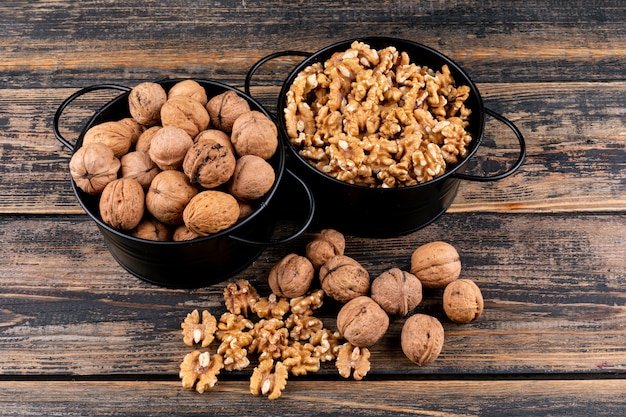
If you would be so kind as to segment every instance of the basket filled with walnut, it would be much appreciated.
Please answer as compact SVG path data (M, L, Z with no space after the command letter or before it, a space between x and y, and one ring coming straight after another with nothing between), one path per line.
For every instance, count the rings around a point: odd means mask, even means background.
M174 79L155 82L142 82L133 87L105 84L83 88L66 99L57 110L54 120L54 132L57 139L72 151L69 167L72 188L81 206L99 228L109 250L118 263L135 276L152 283L166 287L195 288L216 283L236 274L252 263L266 246L283 244L297 237L307 229L313 218L314 200L309 187L286 168L284 147L280 146L276 126L270 115L253 98L234 88L215 81L196 79ZM120 90L121 94L106 104L91 117L75 142L71 143L60 132L59 124L62 112L78 98L90 92L104 89ZM300 227L289 236L277 238L273 236L278 214L276 201L285 188L295 188L294 198L307 205Z
M330 227L359 236L388 237L409 233L430 224L446 211L455 198L461 180L482 181L500 180L516 171L525 158L525 143L521 132L505 117L484 107L480 93L465 71L449 58L437 51L415 42L393 38L368 37L337 42L314 53L287 51L271 54L258 61L249 71L246 78L246 93L255 72L265 63L280 56L299 55L307 57L293 69L284 82L278 98L277 115L279 134L287 150L288 164L312 188L316 203L315 219L319 227ZM467 166L483 140L486 114L510 127L519 142L519 157L504 170L492 175L480 176L466 174Z

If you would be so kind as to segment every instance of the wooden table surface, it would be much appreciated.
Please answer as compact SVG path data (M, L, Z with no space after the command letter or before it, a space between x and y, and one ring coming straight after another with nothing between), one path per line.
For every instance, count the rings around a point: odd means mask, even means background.
M412 415L435 416L625 415L626 409L626 9L621 1L349 1L110 1L3 1L0 27L0 415L22 416L115 415L125 416L258 415ZM251 367L241 372L222 372L215 388L203 394L182 387L178 374L180 362L191 349L182 342L180 326L187 313L198 308L223 313L222 291L225 284L241 278L249 280L261 294L268 295L267 274L273 264L288 253L302 252L314 229L285 244L265 249L253 264L226 282L196 289L167 289L138 280L115 262L94 222L83 212L71 189L68 167L71 152L53 136L53 115L63 100L83 87L107 82L129 86L171 77L213 79L243 89L246 71L263 56L286 49L314 52L337 41L371 35L396 37L423 43L451 57L471 75L489 108L508 117L526 137L527 157L519 171L504 180L486 183L463 181L452 207L434 223L408 235L381 240L347 235L346 254L360 261L373 277L393 266L408 268L411 251L428 241L445 240L457 247L463 263L463 277L475 280L483 291L486 309L478 321L461 326L444 318L438 292L428 292L417 310L441 318L447 338L438 360L420 368L404 358L398 342L403 319L393 318L386 336L371 348L371 370L362 382L340 377L332 363L325 363L319 373L290 378L281 397L274 401L249 394ZM483 145L471 169L480 175L496 172L516 156L517 144L509 129L488 117ZM263 68L255 77L252 94L273 112L281 83L301 58L285 58ZM93 92L64 113L62 127L67 138L76 138L90 116L119 92ZM321 314L328 328L334 328L335 305L326 305ZM278 221L276 234L290 233L294 222Z

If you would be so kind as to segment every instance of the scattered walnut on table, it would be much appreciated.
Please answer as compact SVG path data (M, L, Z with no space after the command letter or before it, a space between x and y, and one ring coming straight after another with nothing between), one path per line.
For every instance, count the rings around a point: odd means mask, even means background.
M251 311L257 314L261 318L265 319L272 318L282 319L286 313L290 310L290 303L287 298L277 296L277 295L273 293L266 297L260 297L256 303L251 307Z
M279 359L283 351L289 346L289 332L283 321L275 318L263 319L256 323L250 333L253 339L249 349L251 353L255 352L259 354L259 361L269 358L274 359Z
M324 294L323 290L319 289L298 297L293 298L289 301L291 312L295 314L306 315L312 315L314 310L316 310L322 306L323 302Z
M241 370L247 367L250 363L247 347L254 341L253 336L248 332L241 331L237 332L232 332L227 334L221 338L221 342L217 349L217 354L222 355L223 359L224 367L227 371Z
M415 314L407 319L403 325L401 335L401 348L406 357L417 365L422 366L432 362L438 357L442 350L444 342L444 329L440 321L436 318L432 316L424 314Z
M272 267L268 276L268 283L273 293L280 297L293 298L302 296L308 291L314 277L315 272L312 264L306 257L293 253L285 256Z
M336 366L341 376L348 379L352 374L353 379L357 380L361 380L366 376L370 369L371 365L369 360L370 356L369 348L353 346L349 341L339 347L336 362Z
M449 319L456 323L469 323L477 319L481 316L484 306L484 300L480 289L473 280L465 279L459 279L448 284L444 290L443 297L443 305L444 311Z
M318 372L321 367L321 362L320 357L313 354L312 347L311 345L307 346L298 342L294 342L282 352L282 361L292 375L296 376L303 375L310 373Z
M253 322L242 315L229 312L225 312L220 318L217 324L216 336L218 340L222 341L226 339L229 335L241 333L242 332L251 330L254 326Z
M223 292L225 305L229 312L236 315L242 315L247 318L249 312L259 300L259 295L256 289L246 280L241 279L234 282L232 282L226 285Z
M424 288L443 288L451 282L457 279L461 272L461 266L460 257L456 248L447 242L439 241L424 244L415 249L411 256L411 265L410 272L418 278Z
M344 303L356 297L368 294L370 287L370 279L368 271L356 260L346 255L337 255L332 257L320 268L319 275L321 286L327 296Z
M290 330L289 335L291 339L296 341L307 340L315 333L323 328L323 323L319 318L309 315L291 314L285 321L285 326Z
M399 268L391 268L375 278L371 285L371 296L388 314L402 317L418 306L422 299L422 284L416 276L408 272L400 270Z
M191 389L195 384L197 392L202 393L206 390L214 387L217 381L217 376L223 367L223 361L221 355L212 355L207 351L194 350L192 353L187 354L180 365L180 369L179 376L182 381L182 387Z
M200 343L203 348L209 346L214 339L217 328L217 320L211 313L206 310L203 311L201 316L197 309L190 312L181 325L183 337L183 342L188 346L192 346Z
M389 318L387 314L374 300L367 296L359 296L349 301L342 306L337 316L337 328L343 337L354 346L363 347L370 347L380 340L387 330L389 326Z
M345 236L340 232L333 229L322 229L319 233L315 234L312 240L307 244L305 249L306 255L316 269L318 269L333 256L338 255L344 255L345 247Z
M253 373L250 379L250 391L254 396L263 395L267 395L269 400L274 400L280 397L286 385L289 372L287 368L282 362L278 361L275 364L273 359L267 359L260 362L258 366L254 369Z

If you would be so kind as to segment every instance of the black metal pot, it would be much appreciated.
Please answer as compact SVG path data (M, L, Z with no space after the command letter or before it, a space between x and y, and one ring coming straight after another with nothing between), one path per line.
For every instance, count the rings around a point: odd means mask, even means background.
M183 242L159 242L137 238L115 229L104 223L99 215L98 198L84 192L71 180L73 190L81 206L97 225L111 254L121 266L138 278L157 285L176 288L196 288L216 283L234 275L249 266L267 246L283 244L297 237L307 229L313 219L314 209L314 200L309 186L285 168L285 152L283 147L279 146L276 153L269 161L275 170L276 176L274 185L258 205L253 213L230 228L213 235ZM81 148L84 135L92 126L108 121L130 117L128 106L128 96L130 88L112 84L103 84L85 88L68 97L59 107L54 118L54 133L57 139L73 152ZM65 139L59 131L59 120L66 107L77 98L89 92L103 89L120 90L124 93L113 99L93 115L74 144ZM285 185L286 180L302 190L298 196L308 203L308 210L300 228L290 236L279 240L271 240L278 213L273 203ZM270 116L257 101L236 89L215 81L196 79L211 97L231 89L248 101L251 109L260 111ZM167 92L180 79L158 81Z
M333 227L350 234L367 237L390 237L409 233L424 227L434 221L448 209L456 196L460 180L483 181L495 181L507 177L520 167L525 157L525 142L521 133L513 123L497 113L484 107L480 93L466 72L453 61L439 52L426 46L407 40L379 37L366 37L338 42L313 53L297 51L284 51L271 54L259 60L248 72L245 83L245 92L250 95L250 81L255 72L265 63L278 57L294 55L307 57L292 70L282 85L277 105L277 122L281 138L285 144L288 154L287 163L312 189L316 203L315 223L322 227ZM324 62L334 53L347 50L355 40L361 41L376 49L394 46L400 51L405 51L416 64L438 69L447 64L457 85L467 85L471 88L470 97L464 104L472 110L468 130L473 137L466 157L454 166L448 166L445 174L428 182L408 187L383 189L352 185L334 178L320 171L299 155L297 150L289 141L283 115L287 104L286 95L298 74L307 67L317 62ZM485 177L464 174L468 163L477 151L482 141L486 113L511 128L519 141L520 151L517 161L505 172Z

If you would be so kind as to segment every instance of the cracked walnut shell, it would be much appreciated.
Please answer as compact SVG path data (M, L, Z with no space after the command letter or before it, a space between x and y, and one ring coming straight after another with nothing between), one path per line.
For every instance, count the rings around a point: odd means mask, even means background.
M337 328L344 338L354 346L363 347L369 347L375 344L387 331L389 324L389 318L386 312L373 300L369 297L365 296L359 296L347 302L340 310L337 317Z
M319 277L322 288L327 296L344 303L356 297L368 294L370 289L370 277L368 271L357 261L350 257L343 255L337 255L332 257L320 268Z
M120 178L109 183L104 189L101 196L99 204L99 209L102 220L107 224L116 229L123 230L132 230L139 224L142 219L144 213L145 197L143 188L139 182L130 178Z
M371 296L388 314L402 317L406 315L416 307L422 301L422 284L416 276L408 272L400 270L399 268L391 268L378 276L371 284Z
M423 245L417 248L412 254L410 272L416 276L421 281L423 288L443 288L451 282L455 280L459 277L461 270L460 256L454 246L442 241L435 241Z
M407 319L403 326L401 334L401 347L403 352L409 360L420 366L427 364L435 360L439 355L443 347L444 341L444 329L439 320L434 317L423 314L415 314Z
M444 311L449 319L456 323L469 323L477 319L481 316L484 306L484 300L480 289L473 280L465 279L459 279L448 284L445 289L443 295L443 305Z
M121 164L119 159L115 156L113 151L106 145L99 143L92 143L79 148L70 159L69 167L71 175L75 182L76 186L85 192L93 195L100 194L108 183L116 179Z

